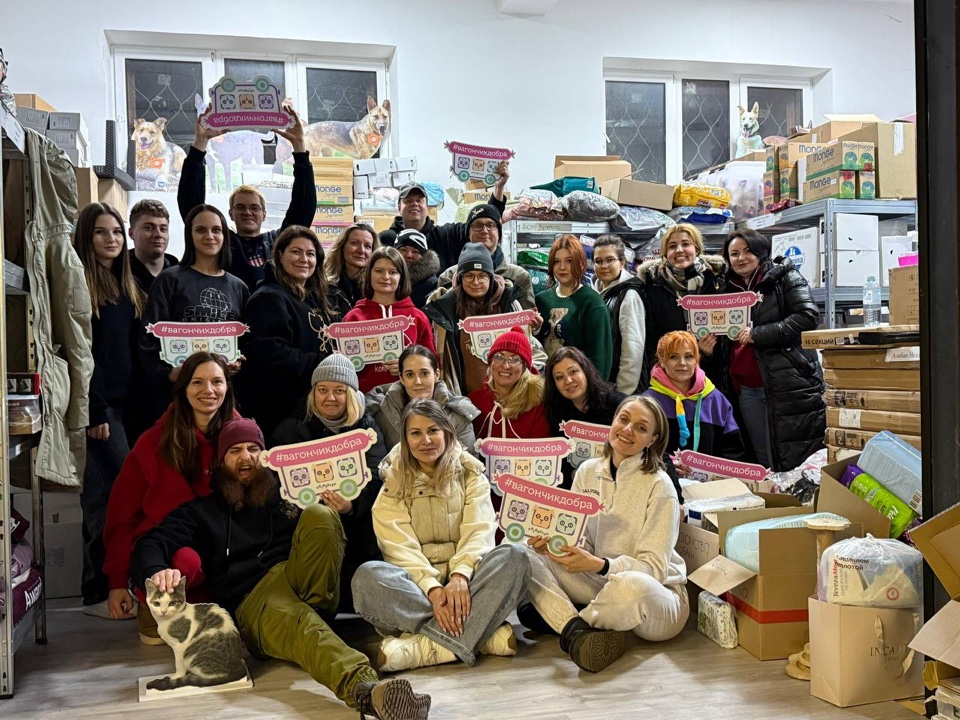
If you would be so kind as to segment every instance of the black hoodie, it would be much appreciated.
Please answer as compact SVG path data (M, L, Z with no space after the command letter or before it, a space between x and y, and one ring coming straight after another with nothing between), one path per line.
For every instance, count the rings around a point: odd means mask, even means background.
M428 250L421 258L407 266L411 285L411 299L416 307L422 310L427 303L428 296L436 289L438 282L438 274L440 270L440 262L437 253L432 250Z

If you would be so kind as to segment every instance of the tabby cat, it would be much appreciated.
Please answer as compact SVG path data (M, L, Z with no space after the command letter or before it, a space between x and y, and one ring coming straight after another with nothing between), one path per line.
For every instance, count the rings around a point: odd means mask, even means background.
M229 613L215 603L189 604L186 600L186 581L183 577L172 593L160 592L155 584L148 578L145 584L147 604L158 624L158 634L175 652L176 674L152 680L145 686L149 689L170 690L185 686L213 686L244 679L248 673L243 659L244 646L239 633Z

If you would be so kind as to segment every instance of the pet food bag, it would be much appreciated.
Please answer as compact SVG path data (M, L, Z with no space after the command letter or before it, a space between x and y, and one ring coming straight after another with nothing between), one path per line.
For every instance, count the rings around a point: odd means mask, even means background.
M818 574L818 598L822 601L838 604L869 607L900 608L918 607L922 600L922 555L918 550L896 540L876 538L869 534L864 538L852 538L840 541L827 548L821 557Z
M581 191L599 194L599 186L594 177L576 177L570 176L556 179L548 183L535 186L531 186L531 190L546 190L551 192L560 197L564 196L575 191Z
M677 207L692 206L724 209L730 205L730 194L725 188L712 186L702 183L684 183L676 187L673 204Z
M628 206L621 206L616 217L611 219L611 229L630 231L655 230L676 225L676 222L667 215L661 212L652 209Z
M846 519L832 513L816 513L812 514L770 518L736 526L726 533L724 554L730 559L755 573L759 573L759 534L761 530L778 529L803 528L807 527L806 520L828 520L846 523Z
M699 594L698 605L698 617L697 626L699 631L724 649L735 649L738 645L738 635L734 610L731 605L709 592L704 591Z
M595 193L578 190L566 195L560 200L560 204L568 218L573 221L584 222L605 222L617 216L620 209L619 205L611 199Z
M847 486L852 493L866 502L879 512L890 520L890 538L898 538L919 515L899 498L887 489L872 476L856 466L850 465L844 473L843 479L851 478ZM851 471L851 466L856 471Z

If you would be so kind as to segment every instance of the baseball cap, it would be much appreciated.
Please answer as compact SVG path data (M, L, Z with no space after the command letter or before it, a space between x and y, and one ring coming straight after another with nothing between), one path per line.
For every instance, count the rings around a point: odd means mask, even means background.
M425 198L428 197L426 190L419 182L410 182L401 187L399 197L403 199L413 192L420 192Z

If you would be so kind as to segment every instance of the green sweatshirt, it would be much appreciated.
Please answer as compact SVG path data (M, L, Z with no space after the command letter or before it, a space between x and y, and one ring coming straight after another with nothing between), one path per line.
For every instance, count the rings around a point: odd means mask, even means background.
M590 286L582 286L568 297L560 297L557 293L558 285L538 293L535 299L537 309L544 321L540 334L549 357L561 347L570 346L578 348L592 361L603 378L608 380L612 363L613 346L609 312L601 296Z

